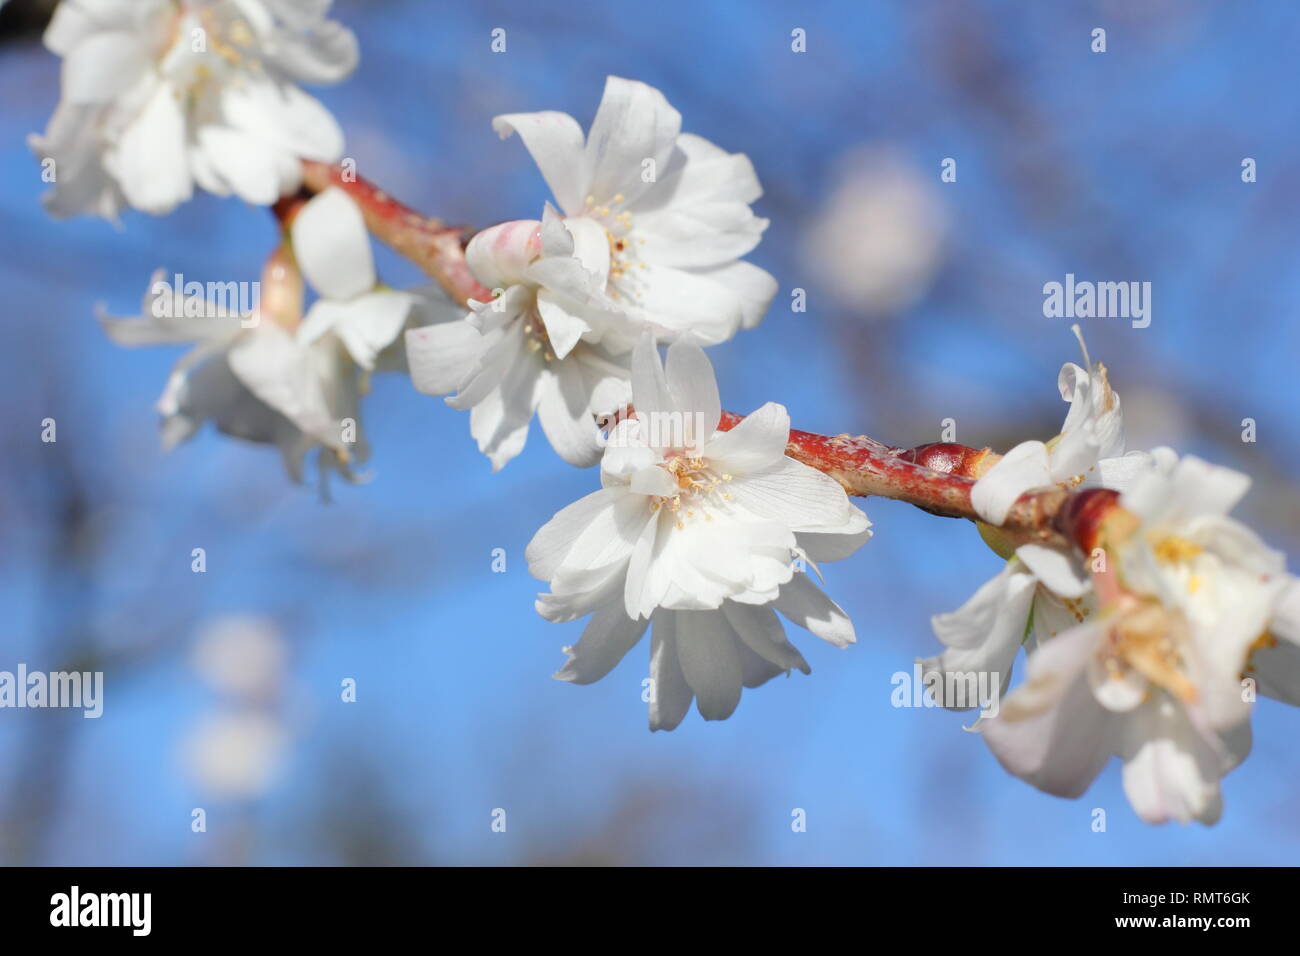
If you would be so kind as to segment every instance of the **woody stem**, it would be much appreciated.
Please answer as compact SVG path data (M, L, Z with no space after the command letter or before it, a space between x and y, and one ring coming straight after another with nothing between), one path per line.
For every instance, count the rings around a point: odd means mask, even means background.
M974 480L961 473L963 464L981 453L961 446L944 446L959 453L947 456L927 453L927 446L910 451L887 446L864 436L828 436L792 429L786 454L836 479L850 495L883 497L904 501L937 515L978 520L970 496ZM476 281L469 269L464 251L470 230L451 226L413 210L345 167L305 161L303 165L303 189L314 194L333 186L343 189L359 206L371 233L433 277L456 302L464 304L470 299L489 301L492 293ZM1058 544L1066 542L1053 520L1071 496L1063 488L1022 495L1001 527L1025 539ZM724 411L720 427L725 430L735 426L741 417Z

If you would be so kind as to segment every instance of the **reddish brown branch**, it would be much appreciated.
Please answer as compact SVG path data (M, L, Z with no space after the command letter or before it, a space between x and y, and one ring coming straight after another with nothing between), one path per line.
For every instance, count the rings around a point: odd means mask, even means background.
M828 436L792 429L787 448L788 455L836 479L850 495L883 497L904 501L937 515L978 520L969 496L975 480L958 474L937 470L909 460L924 450L910 451L889 447L865 436ZM1022 495L1002 527L1013 535L1046 543L1064 544L1067 539L1056 529L1054 519L1071 495L1063 488ZM724 431L733 427L742 417L724 411L720 426ZM953 458L963 460L981 453L966 448L964 453Z
M304 160L303 167L304 188L316 194L334 185L342 189L361 207L368 228L379 239L415 264L440 284L455 301L464 305L470 298L485 302L491 298L491 292L478 283L470 271L464 255L464 243L468 237L468 230L444 224L441 220L423 215L399 202L373 184L341 167Z
M978 520L970 499L975 464L987 452L950 444L924 446L910 451L887 446L864 436L827 436L792 429L787 454L837 479L850 495L885 497L904 501L937 515ZM470 271L463 252L468 230L452 227L410 209L369 182L340 167L304 161L304 189L317 193L333 185L344 189L360 207L370 231L437 281L461 305L471 298L486 302L492 293L477 282ZM1071 495L1064 489L1054 489L1021 496L1002 527L1012 534L1028 540L1062 543L1067 539L1055 528L1055 518ZM740 420L740 416L724 412L721 427L728 430Z

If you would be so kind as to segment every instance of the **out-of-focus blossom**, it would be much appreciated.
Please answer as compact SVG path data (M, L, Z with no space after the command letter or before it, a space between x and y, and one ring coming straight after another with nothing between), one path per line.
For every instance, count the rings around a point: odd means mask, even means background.
M163 417L163 442L165 450L191 438L207 421L229 436L278 447L291 478L302 481L304 457L317 449L321 481L332 470L353 481L352 463L365 461L369 454L360 420L361 383L358 369L338 336L326 334L309 341L275 321L262 321L259 313L231 314L222 303L199 299L167 285L158 272L138 319L111 318L101 313L100 321L112 340L123 346L190 344L194 347L178 361L156 406Z
M275 695L284 679L287 660L287 649L279 629L273 621L261 616L237 615L215 619L200 632L194 649L193 664L196 671L214 688L233 697L250 700L266 700Z
M357 43L350 31L325 17L330 3L293 0L62 0L44 37L47 48L64 58L61 98L44 135L31 137L32 150L43 160L53 160L54 187L46 197L47 208L58 217L88 213L114 219L125 204L158 215L189 199L195 187L265 205L299 188L301 159L335 162L343 153L343 135L329 111L297 85L335 83L349 76L357 62Z
M926 292L940 267L947 230L947 215L935 176L926 175L888 149L867 147L852 152L840 163L837 180L823 203L814 211L803 240L803 259L822 287L847 307L867 318L886 317L908 308Z
M1249 480L1241 473L1163 451L1119 499L1120 506L1100 531L1110 563L1093 574L1099 612L1093 618L1043 643L1030 655L1027 681L1005 697L999 716L980 725L986 741L1007 769L1047 792L1069 797L1082 794L1112 754L1124 760L1124 789L1136 812L1146 821L1215 822L1221 813L1220 778L1246 757L1250 746L1249 716L1254 698L1246 675L1262 666L1255 653L1276 641L1269 628L1283 630L1286 641L1295 637L1284 603L1290 584L1283 557L1228 514L1248 489ZM1262 667L1284 696L1298 694L1286 672L1274 670L1266 659Z
M289 742L288 732L273 714L251 709L222 709L203 719L185 739L185 760L197 786L206 793L223 800L248 800L262 796L271 785Z

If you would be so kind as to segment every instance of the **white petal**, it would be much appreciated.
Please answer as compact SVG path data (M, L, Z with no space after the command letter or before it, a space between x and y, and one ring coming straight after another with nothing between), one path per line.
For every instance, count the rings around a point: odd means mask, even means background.
M563 460L577 467L588 467L596 463L601 457L600 434L588 405L589 398L585 391L585 384L580 371L572 362L556 361L548 363L543 372L538 391L539 401L537 410L540 423L552 447Z
M315 357L289 334L271 322L257 327L252 334L241 338L230 348L228 360L234 373L252 393L316 439L334 447L343 447L342 430L338 419L334 416L327 382L320 376Z
M493 129L504 139L516 131L536 163L560 208L574 216L583 206L583 160L584 138L578 123L570 116L561 112L546 111L542 112L507 114L495 117L492 122Z
M853 554L874 535L870 523L865 514L855 506L851 506L851 516L842 533L800 532L796 535L798 548L811 560L819 563L841 560Z
M627 203L632 203L651 186L642 176L646 160L652 160L656 170L665 168L680 130L681 116L668 103L660 91L643 83L610 76L607 80L602 99L587 138L583 163L585 190L598 202L609 203L620 193Z
M661 509L652 519L646 522L634 547L628 567L624 591L625 606L629 617L648 617L659 604L670 581L655 564L656 548L662 548L661 537L667 539L667 534L660 534L665 512Z
M662 730L670 731L676 728L689 710L693 694L683 675L678 656L676 637L676 612L661 609L654 613L650 667L651 693L649 705L649 722L651 731Z
M836 646L842 648L856 642L853 624L847 614L812 582L806 574L794 574L789 582L781 586L779 595L771 605L793 623Z
M856 510L849 502L846 494L838 482L813 468L785 457L775 465L763 471L738 476L726 487L734 501L754 514L778 522L794 531L835 531L845 526Z
M1016 555L1043 585L1058 595L1068 598L1078 598L1091 588L1090 576L1080 556L1073 552L1029 542L1017 549Z
M563 300L543 288L537 295L536 302L555 359L563 360L568 356L583 334L590 331L590 326L580 317L564 308Z
M698 274L678 268L643 262L644 268L632 268L626 277L611 280L610 286L623 297L621 301L634 303L636 317L652 325L665 338L692 332L703 345L713 345L730 339L745 319L745 306L738 292L705 274Z
M675 481L666 469L655 464L639 469L633 474L629 487L631 491L639 495L669 497L677 493L679 489Z
M159 84L140 114L126 129L106 162L131 205L144 211L156 214L167 213L193 194L186 152L186 123L180 107L168 86Z
M646 260L668 266L703 269L725 265L740 258L757 246L769 221L755 215L747 204L736 202L715 202L699 204L679 204L655 213L636 217L636 237L645 241L638 244L637 251Z
M373 256L363 215L357 205L341 188L330 187L309 201L294 219L291 231L295 255L308 281L324 298L345 301L372 290L376 280Z
M1027 681L1003 699L998 717L982 724L984 738L1004 768L1040 789L1059 796L1074 797L1081 795L1100 771L1112 751L1108 712L1098 704L1083 674L1089 658L1095 652L1098 629L1085 624L1048 642L1029 658Z
M277 37L276 58L277 66L299 81L311 85L322 85L338 83L347 78L356 68L359 58L358 42L353 32L334 20L318 20L310 25L310 29L281 31Z
M1101 487L1118 491L1123 493L1135 483L1139 477L1154 467L1154 460L1148 452L1134 451L1121 456L1100 459L1097 464L1096 471L1097 480Z
M811 669L802 655L786 638L783 626L776 614L770 607L747 605L728 601L723 603L722 610L734 631L749 648L784 672L795 669L809 675Z
M1121 755L1124 761L1123 782L1126 795L1137 814L1148 823L1159 824L1174 820L1184 824L1194 819L1209 825L1217 821L1222 809L1219 782L1222 770L1214 750L1199 737L1180 708L1163 694L1125 719Z
M366 294L346 303L322 299L314 304L300 330L300 335L306 339L313 334L310 326L314 317L320 326L333 329L358 365L372 371L380 354L397 340L415 304L414 297L389 289Z
M112 30L89 37L68 52L62 67L62 95L65 102L82 104L110 102L125 93L144 73L148 65L147 53L138 39L127 32Z
M677 611L676 616L676 638L678 657L684 677L695 695L699 712L705 720L722 720L731 716L739 702L742 689L742 671L736 636L721 611Z
M743 419L728 431L717 435L706 445L702 453L719 467L732 474L744 474L764 470L778 463L784 458L790 431L790 418L785 406L769 401Z
M721 412L720 399L713 367L701 347L682 338L667 349L665 368L666 382L677 410L700 422L693 439L699 444L690 446L695 449L712 437L717 427Z
M494 471L499 470L522 451L525 444L531 420L537 404L540 381L540 366L521 350L494 387L479 401L475 403L471 412L471 433L477 441L480 451L489 457Z
M777 280L766 271L747 262L739 261L711 269L701 270L697 274L730 290L739 300L742 313L742 328L749 329L755 327L767 312L778 289Z
M443 395L457 391L474 371L487 348L495 341L495 337L487 338L466 320L458 319L453 321L445 321L407 331L405 341L412 382L417 391L432 395Z
M1027 441L1013 448L976 482L971 492L971 501L976 512L986 521L994 525L1001 525L1017 499L1027 491L1052 484L1047 447L1039 441Z
M1016 564L1008 563L999 574L986 582L957 610L936 615L931 618L931 625L937 638L947 647L964 649L977 648L987 641L1004 609L1015 603L1023 604L1024 619L1019 626L1022 638L1033 593L1034 579L1019 570ZM1021 595L1013 600L1015 594Z
M642 337L634 349L631 370L633 401L639 418L647 422L652 415L670 413L675 410L673 400L668 388L661 358L653 338L648 334Z
M569 552L582 534L602 513L612 509L622 492L609 489L602 489L586 496L562 509L536 533L526 548L525 555L531 575L541 580L550 581Z
M597 611L584 630L577 645L564 649L569 658L564 667L554 675L556 679L587 685L599 680L611 671L641 638L648 624L646 620L634 621L626 615L620 603L614 603Z

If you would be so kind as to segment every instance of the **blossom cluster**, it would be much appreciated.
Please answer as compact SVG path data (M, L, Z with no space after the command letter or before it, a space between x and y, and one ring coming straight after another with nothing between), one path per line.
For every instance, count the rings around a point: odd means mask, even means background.
M842 649L857 640L849 615L818 586L821 564L849 557L872 536L871 524L837 479L792 456L789 414L772 402L739 419L725 414L706 349L758 325L778 289L774 277L746 260L769 225L752 210L762 191L750 159L683 130L681 116L655 87L610 76L588 130L564 112L510 113L491 121L503 140L517 133L551 192L526 217L477 232L462 252L482 296L449 295L439 288L396 290L380 280L370 242L371 212L346 185L304 190L304 163L335 163L343 157L343 134L326 108L299 86L341 82L357 65L357 42L319 0L62 0L44 40L63 60L62 98L33 151L56 172L46 203L53 216L170 212L199 189L274 209L282 230L248 301L232 301L155 278L137 318L100 317L111 339L126 346L187 344L158 401L167 448L191 438L206 422L227 435L278 447L290 476L301 480L310 454L320 475L356 480L369 455L360 409L373 373L408 373L414 388L469 413L469 432L495 472L522 453L534 416L555 454L576 467L598 466L599 487L546 522L527 547L528 569L548 586L535 607L549 622L588 620L556 678L583 685L606 677L649 631L649 727L672 731L694 705L706 721L730 718L744 690L810 665L787 636L783 619ZM975 456L969 500L980 535L1006 564L961 607L932 620L943 651L920 664L935 701L958 710L985 703L955 690L991 686L1001 700L972 726L1009 771L1051 794L1079 796L1114 755L1120 757L1128 800L1146 821L1218 819L1221 778L1247 755L1257 693L1300 704L1300 590L1280 555L1230 514L1250 485L1246 476L1164 448L1127 452L1119 396L1084 348L1082 364L1064 364L1057 385L1070 410L1057 436ZM1052 535L1026 535L1007 525L1018 500L1047 488L1071 493ZM1010 679L1023 650L1025 679Z

